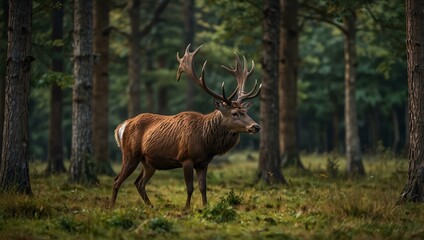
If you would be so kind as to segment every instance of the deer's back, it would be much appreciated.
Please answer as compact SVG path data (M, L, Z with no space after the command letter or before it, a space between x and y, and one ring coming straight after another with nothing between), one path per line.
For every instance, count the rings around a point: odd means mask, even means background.
M202 120L204 115L194 112L183 112L177 115L167 116L147 113L139 115L127 121L124 137L130 145L132 151L147 158L156 169L166 169L180 167L182 161L188 158L195 158L204 159L205 152L203 148L202 139Z

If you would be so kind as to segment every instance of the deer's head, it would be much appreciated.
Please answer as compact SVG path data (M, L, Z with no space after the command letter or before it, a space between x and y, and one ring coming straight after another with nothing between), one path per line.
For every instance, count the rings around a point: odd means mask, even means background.
M199 79L194 69L193 60L195 56L199 51L202 45L192 52L189 51L190 43L186 49L184 56L180 58L177 52L177 59L180 64L177 71L177 80L180 79L182 72L186 72L187 76L199 85L210 95L214 98L214 107L222 113L226 125L230 127L233 131L255 133L259 132L260 127L252 118L248 116L247 112L252 103L246 100L252 99L259 95L261 88L261 83L258 87L256 80L252 90L248 92L244 92L245 82L253 74L254 66L254 62L252 59L252 66L249 72L247 68L247 62L245 57L243 55L243 69L242 66L241 61L237 54L236 54L235 68L222 66L225 70L235 77L237 81L237 87L228 97L226 96L223 82L221 87L222 91L222 95L216 93L210 89L208 87L205 82L204 72L207 61L204 62L202 69L200 78Z

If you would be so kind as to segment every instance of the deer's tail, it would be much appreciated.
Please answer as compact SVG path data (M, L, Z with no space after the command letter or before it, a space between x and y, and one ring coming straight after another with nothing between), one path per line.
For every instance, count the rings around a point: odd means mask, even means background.
M116 142L118 147L121 148L122 146L122 140L126 125L127 125L127 123L126 121L118 125L114 131L114 135L115 139Z

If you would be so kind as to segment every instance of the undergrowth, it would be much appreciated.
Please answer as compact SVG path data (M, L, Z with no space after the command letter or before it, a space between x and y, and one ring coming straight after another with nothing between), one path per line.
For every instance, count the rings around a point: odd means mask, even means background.
M257 153L237 153L229 156L227 161L210 166L208 176L208 206L202 207L199 191L194 192L190 211L183 210L186 195L184 179L181 169L166 171L158 171L148 184L146 189L155 208L146 207L132 183L137 175L131 176L121 187L115 209L108 209L113 179L112 177L100 176L100 184L91 188L68 184L66 174L47 177L36 173L45 168L45 164L37 163L31 165L31 181L34 197L6 194L0 195L0 239L260 239L424 239L424 209L418 204L396 205L396 201L407 179L407 161L389 156L386 151L381 150L378 154L365 158L366 177L354 180L344 177L345 161L343 157L335 155L303 155L302 160L308 171L299 172L295 169L284 169L283 172L289 184L285 186L271 186L258 185L253 182L257 165ZM120 167L115 164L115 171Z

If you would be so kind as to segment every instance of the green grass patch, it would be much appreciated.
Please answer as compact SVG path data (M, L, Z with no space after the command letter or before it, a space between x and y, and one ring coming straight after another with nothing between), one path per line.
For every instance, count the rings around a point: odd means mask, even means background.
M9 194L0 195L0 239L419 239L424 238L424 210L421 204L396 205L396 201L407 179L407 160L398 159L383 151L374 156L366 156L364 160L367 176L363 178L352 180L344 177L345 161L343 157L331 154L327 155L303 155L302 160L308 171L299 171L295 169L282 169L289 186L267 186L254 183L258 154L254 152L237 152L228 156L228 161L210 165L208 175L208 207L202 207L200 192L196 189L192 199L192 207L189 212L183 210L186 196L186 192L182 169L158 171L149 183L146 190L155 208L147 207L140 197L133 183L140 168L123 184L119 192L115 209L109 209L113 177L99 176L100 184L89 188L80 185L67 183L67 174L47 177L40 173L46 166L38 162L31 164L31 181L34 197ZM116 163L114 171L119 171L120 166Z

